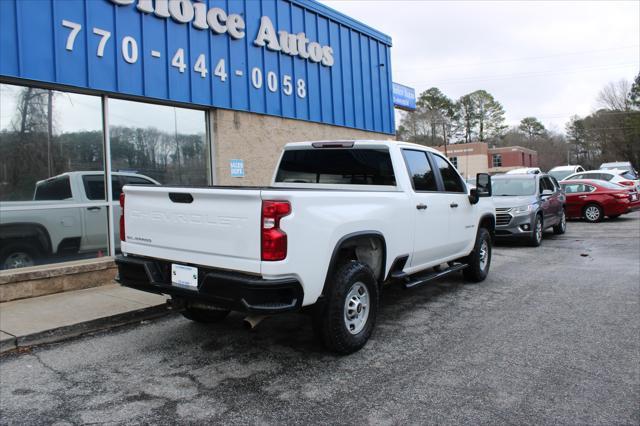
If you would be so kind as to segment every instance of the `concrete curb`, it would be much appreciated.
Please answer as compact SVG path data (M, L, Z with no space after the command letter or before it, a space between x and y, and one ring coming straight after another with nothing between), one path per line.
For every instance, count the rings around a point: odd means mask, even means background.
M161 305L153 306L105 317L45 331L23 336L12 336L14 337L0 341L0 354L4 354L25 348L39 345L59 342L68 339L99 331L107 330L144 320L155 319L169 314L176 311L171 311L166 303Z

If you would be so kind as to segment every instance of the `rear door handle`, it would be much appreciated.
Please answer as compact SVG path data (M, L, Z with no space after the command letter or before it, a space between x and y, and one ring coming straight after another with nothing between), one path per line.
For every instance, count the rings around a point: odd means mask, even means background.
M427 209L427 205L421 203L417 205L416 204L416 208L419 210L423 210Z
M578 197L580 198L584 199L582 198L587 198L587 196L585 195L580 196Z
M92 207L87 207L88 212L89 211L94 211L99 210L102 208L98 206L94 206Z
M456 203L451 203L450 206L452 208L457 208L458 206L458 204Z

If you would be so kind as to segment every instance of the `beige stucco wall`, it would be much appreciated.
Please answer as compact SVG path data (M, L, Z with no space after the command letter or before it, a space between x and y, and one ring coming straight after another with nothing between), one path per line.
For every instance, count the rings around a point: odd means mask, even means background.
M485 173L488 171L487 158L486 154L472 155L454 155L450 154L449 157L457 156L457 168L460 173L466 178L474 177L478 173Z
M343 139L393 139L393 136L384 134L302 121L257 114L218 109L212 112L213 142L216 185L252 185L261 186L269 184L282 148L286 143L304 141ZM231 159L244 159L245 178L230 177L230 167L229 163Z

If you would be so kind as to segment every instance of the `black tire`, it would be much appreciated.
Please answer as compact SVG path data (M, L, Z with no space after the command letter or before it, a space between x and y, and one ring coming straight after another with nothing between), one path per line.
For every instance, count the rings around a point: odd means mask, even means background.
M561 220L559 224L553 226L553 230L554 234L559 235L563 235L566 231L566 213L563 208L562 216Z
M596 223L602 220L604 216L604 212L602 208L598 205L592 203L585 206L583 210L583 216L586 221L592 223Z
M476 240L473 251L466 259L468 267L463 270L463 274L466 280L476 283L482 281L487 277L491 263L492 245L491 237L489 231L485 228L479 228L476 238ZM486 262L482 261L486 258Z
M188 305L183 312L182 310L182 315L186 318L195 322L210 324L219 322L223 320L227 317L230 312L229 310L219 309L214 309L196 308Z
M37 265L36 264L41 257L41 251L34 245L27 242L14 241L6 243L2 241L0 251L0 270L19 268Z
M622 215L618 214L615 214L617 215L609 215L609 218L613 220L614 219L616 219L620 217Z
M314 333L319 336L327 348L332 351L344 355L352 353L362 348L367 342L371 335L374 328L378 310L379 294L377 282L371 269L363 263L353 261L341 266L335 274L327 292L325 302L314 311L313 318ZM360 330L347 322L347 301L355 297L359 302L364 300L364 296L355 294L349 297L351 292L360 290L366 287L366 294L368 298L366 306L360 310L361 304L348 304L352 307L351 311L356 315L354 321L368 309L367 316L360 321Z
M542 218L540 214L537 214L533 224L532 223L532 228L530 236L528 238L528 245L534 247L540 246L542 242L543 226Z

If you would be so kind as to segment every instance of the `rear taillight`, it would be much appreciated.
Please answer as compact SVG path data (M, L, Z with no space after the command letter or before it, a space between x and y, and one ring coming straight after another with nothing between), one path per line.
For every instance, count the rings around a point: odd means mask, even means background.
M616 198L621 199L629 199L630 197L631 196L627 193L615 193L612 195Z
M625 186L635 186L635 183L632 181L629 180L619 181L618 183Z
M119 202L121 207L121 215L119 221L120 240L122 241L126 241L125 232L125 194L121 193L119 198Z
M285 259L287 255L287 236L285 232L280 229L280 219L291 213L291 204L287 201L262 201L262 208L261 237L261 257L263 261L277 261Z

